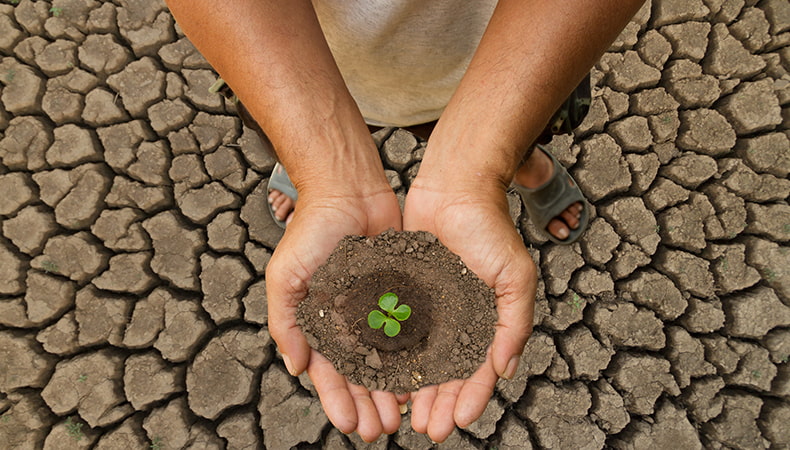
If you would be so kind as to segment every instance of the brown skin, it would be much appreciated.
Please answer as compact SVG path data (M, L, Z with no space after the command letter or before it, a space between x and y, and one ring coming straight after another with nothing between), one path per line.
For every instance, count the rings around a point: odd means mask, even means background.
M336 67L309 1L241 0L223 3L204 0L167 0L168 5L186 34L237 94L268 135L299 193L299 202L283 238L266 270L270 331L283 354L288 369L294 376L307 369L330 419L344 433L356 431L367 441L397 430L400 424L398 405L409 398L351 385L319 354L310 348L295 322L294 308L305 296L310 277L345 234L374 235L389 228L430 231L496 290L499 321L488 359L471 378L424 388L410 396L413 402L412 425L417 432L427 433L436 442L444 441L455 426L467 426L481 415L499 377L512 378L531 328L537 271L507 214L505 190L513 179L527 186L538 184L550 174L547 157L538 151L519 169L522 157L550 117L641 5L643 0L566 0L559 2L501 0L467 72L430 138L419 174L408 193L403 218L386 179L372 138ZM571 209L560 219L573 227L578 212Z

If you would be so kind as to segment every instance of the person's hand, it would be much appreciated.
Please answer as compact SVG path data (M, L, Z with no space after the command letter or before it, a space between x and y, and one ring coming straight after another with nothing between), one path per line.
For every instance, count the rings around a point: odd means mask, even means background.
M332 364L318 352L310 348L296 321L296 307L306 296L309 282L315 270L325 261L340 239L347 235L375 235L390 228L401 229L401 213L395 196L381 172L383 182L369 189L343 178L342 183L328 182L318 188L298 185L299 197L293 217L266 270L266 276L269 318L269 329L281 352L289 373L295 376L306 370L314 384L328 418L342 433L356 432L366 441L373 441L383 433L394 433L400 425L399 403L405 403L407 397L397 397L393 394L380 391L369 392L366 388L352 384L335 370Z
M412 425L416 432L426 433L436 442L443 442L456 426L465 427L477 420L484 411L499 377L510 378L515 374L526 341L531 332L537 279L535 266L509 216L505 191L500 187L473 180L463 186L448 184L440 180L427 180L417 177L407 196L403 220L405 230L420 230L432 232L446 246L461 257L465 264L487 284L495 290L498 316L495 336L484 363L469 379L454 380L438 385L427 386L412 394Z

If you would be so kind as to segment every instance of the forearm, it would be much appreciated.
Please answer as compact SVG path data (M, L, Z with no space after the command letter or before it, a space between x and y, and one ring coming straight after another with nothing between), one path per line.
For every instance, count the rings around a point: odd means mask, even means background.
M342 171L354 170L361 186L383 177L370 168L380 164L376 150L354 100L350 96L324 38L310 1L303 0L283 1L239 0L231 2L210 2L203 0L167 0L168 5L185 33L234 91L267 134L300 192L304 180L312 180L311 185L343 175Z
M430 182L431 178L448 181L451 177L457 180L491 181L501 187L509 184L525 152L538 136L551 116L617 36L642 4L643 0L567 0L559 2L504 0L499 2L490 23L463 79L437 125L429 143L421 170L430 175L420 182Z

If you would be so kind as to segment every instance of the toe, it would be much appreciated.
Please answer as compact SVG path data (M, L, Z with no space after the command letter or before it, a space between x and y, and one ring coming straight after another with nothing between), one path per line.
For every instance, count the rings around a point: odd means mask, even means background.
M567 239L570 233L570 231L567 224L561 220L553 219L549 223L547 227L548 232L558 239L563 240Z

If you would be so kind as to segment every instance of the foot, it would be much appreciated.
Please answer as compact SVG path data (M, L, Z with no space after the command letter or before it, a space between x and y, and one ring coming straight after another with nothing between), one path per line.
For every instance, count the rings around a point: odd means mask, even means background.
M278 190L274 189L269 192L268 201L277 219L283 221L287 224L292 220L295 203L292 199Z
M550 157L543 152L540 148L536 148L528 159L519 169L514 177L514 181L518 184L531 189L540 187L549 181L554 171L553 163ZM579 227L583 204L578 202L571 205L560 214L550 221L546 228L547 231L556 238L562 240L566 239L569 235L571 229L575 230Z

